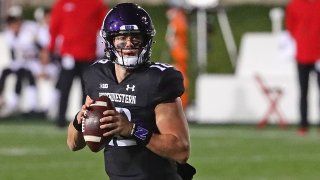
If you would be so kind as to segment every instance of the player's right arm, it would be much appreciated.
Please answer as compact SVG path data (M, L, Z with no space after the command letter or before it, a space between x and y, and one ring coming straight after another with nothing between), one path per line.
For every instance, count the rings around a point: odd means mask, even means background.
M86 146L85 140L84 140L82 131L80 129L80 131L75 128L74 123L75 122L71 121L68 127L67 140L67 144L70 150L75 151L82 149ZM78 123L78 125L81 125L82 121L85 116L86 109L88 108L93 101L89 96L88 97L87 95L85 104L83 105L82 106L80 110L77 114L75 118L76 123Z

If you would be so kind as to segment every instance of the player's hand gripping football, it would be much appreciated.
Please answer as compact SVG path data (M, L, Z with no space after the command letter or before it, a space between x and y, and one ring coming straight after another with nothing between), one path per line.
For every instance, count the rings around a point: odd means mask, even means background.
M94 101L91 99L88 100L88 98L86 102L83 106L82 104L82 106L78 114L77 113L77 118L78 124L81 124L84 119L85 121L87 110L89 108L90 104L92 104Z
M128 137L131 135L131 131L133 126L133 123L130 122L124 112L119 112L115 110L108 110L103 112L104 116L104 117L100 119L100 122L103 124L99 127L102 129L110 129L103 134L103 136L107 137L108 136L120 135L123 136Z

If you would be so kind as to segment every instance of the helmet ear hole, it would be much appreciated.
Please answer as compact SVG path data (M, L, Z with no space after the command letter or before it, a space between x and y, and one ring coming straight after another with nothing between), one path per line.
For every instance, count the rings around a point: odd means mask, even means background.
M106 56L112 60L117 59L117 52L113 44L114 42L114 37L123 34L132 34L139 33L143 36L143 41L141 45L141 50L138 56L136 63L132 63L133 59L130 59L130 63L126 64L126 62L120 63L119 64L127 68L135 68L142 64L146 63L150 59L151 53L151 46L156 32L152 21L150 16L144 9L137 5L133 3L120 3L110 10L107 14L103 22L101 30L100 35L105 40L106 46Z

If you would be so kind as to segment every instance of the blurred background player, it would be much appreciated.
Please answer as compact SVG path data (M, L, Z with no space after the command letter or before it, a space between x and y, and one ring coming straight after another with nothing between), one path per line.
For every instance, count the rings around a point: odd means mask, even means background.
M42 101L41 112L45 113L46 117L50 119L54 119L57 113L57 109L52 107L52 104L57 103L56 96L56 91L54 85L57 80L59 74L60 68L59 56L53 56L57 53L52 53L52 55L49 53L48 48L50 42L50 38L49 27L51 16L51 8L47 7L37 7L34 12L34 18L38 26L37 35L37 45L39 48L39 62L32 63L32 70L36 77L38 81L39 81L46 86L49 86L45 90L46 97L44 99L42 94L40 94L42 99L38 99ZM58 41L56 47L59 48ZM42 88L42 86L37 88ZM59 38L56 39L59 41ZM43 90L44 89L38 89Z
M187 43L188 29L188 25L187 16L184 9L181 7L173 5L170 5L168 10L166 14L169 21L165 38L170 50L170 54L173 60L174 65L182 74L184 78L184 82L185 90L184 94L181 96L183 108L186 109L187 106L189 102L188 95L189 82L188 77L188 54Z
M107 7L102 0L94 0L90 1L78 0L57 0L52 9L51 19L49 28L51 40L50 39L49 50L52 54L55 50L56 40L59 36L61 39L61 46L58 54L61 56L61 69L58 80L57 85L60 95L58 95L59 99L59 107L57 121L57 127L64 127L67 125L66 114L68 105L69 93L75 76L81 79L82 90L83 88L82 73L92 62L96 60L97 42L97 35L100 29L104 17L107 11ZM83 94L82 101L83 103L86 97Z
M1 96L0 98L1 112L2 116L6 116L13 112L19 110L18 101L21 96L22 92L22 86L25 80L28 81L28 85L25 90L26 94L27 111L31 112L35 111L37 103L37 92L35 79L34 75L32 71L32 64L38 62L38 57L39 49L37 41L37 26L35 22L31 21L22 20L22 8L18 6L14 6L9 9L8 15L6 19L6 28L4 32L5 43L8 47L10 51L11 57L11 61L7 67L3 69L1 74L0 81L0 92ZM16 78L15 93L11 96L7 97L3 97L3 93L6 83L6 81L10 74L15 74Z
M50 38L49 27L51 15L51 9L46 7L39 7L35 10L34 15L34 17L37 23L38 23L37 40L38 45L40 50L39 55L40 63L36 64L33 70L38 78L51 79L56 80L59 70L56 60L57 59L51 59L48 49Z
M320 0L291 0L287 6L286 13L286 27L292 37L295 41L296 45L296 56L298 76L299 80L300 96L300 123L298 133L301 135L305 135L308 131L309 126L308 117L308 98L309 76L311 72L315 72L317 75L317 82L320 91L320 12Z

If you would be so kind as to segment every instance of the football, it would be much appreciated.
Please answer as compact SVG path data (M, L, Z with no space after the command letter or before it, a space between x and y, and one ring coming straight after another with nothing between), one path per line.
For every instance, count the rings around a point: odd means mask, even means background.
M115 109L113 104L110 99L106 96L101 96L92 103L87 110L86 118L82 121L82 130L85 142L92 152L97 152L103 149L107 143L109 143L112 138L113 137L103 137L103 133L107 132L106 131L106 130L99 129L101 124L99 120L103 117L103 112L107 110Z

